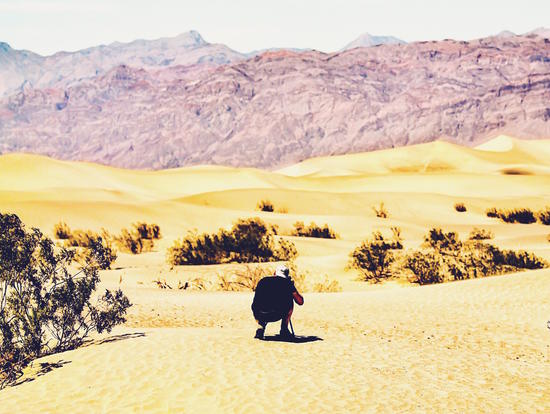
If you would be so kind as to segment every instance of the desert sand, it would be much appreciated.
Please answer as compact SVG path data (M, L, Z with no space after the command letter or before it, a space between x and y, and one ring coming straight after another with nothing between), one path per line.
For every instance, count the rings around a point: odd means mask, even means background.
M474 149L439 142L370 153L313 159L276 171L205 166L153 172L123 170L91 164L57 161L43 157L17 154L0 156L0 204L2 212L16 212L24 222L52 235L53 225L63 220L72 228L117 231L137 220L159 223L163 236L153 252L135 256L120 253L111 270L102 272L102 287L112 288L120 285L133 303L125 325L79 349L38 359L28 368L20 384L0 392L0 413L113 412L278 412L284 409L294 412L548 412L550 408L550 332L545 325L550 316L550 269L421 287L400 281L374 285L359 281L357 272L347 269L348 254L373 231L401 227L406 249L418 246L429 228L436 225L465 237L474 226L494 231L494 243L504 248L526 249L550 260L549 226L508 224L484 216L488 207L527 207L538 209L550 204L550 141L521 141L502 136ZM327 223L341 236L335 240L289 237L299 249L298 265L312 273L307 277L337 279L344 291L337 293L305 293L305 306L295 309L293 320L297 335L304 337L303 344L253 340L255 325L250 312L251 293L159 290L152 281L160 277L172 285L197 276L212 278L237 266L179 266L173 269L165 262L166 249L189 230L210 231L229 226L237 218L259 216L287 233L295 221ZM267 198L287 213L255 212L256 202ZM383 202L390 214L388 219L377 218L371 208ZM453 209L455 202L464 202L468 211L460 214ZM267 337L277 334L278 324L268 325Z

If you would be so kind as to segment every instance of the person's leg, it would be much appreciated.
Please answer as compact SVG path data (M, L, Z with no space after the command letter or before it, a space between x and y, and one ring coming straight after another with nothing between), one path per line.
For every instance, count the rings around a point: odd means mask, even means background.
M291 334L288 328L288 325L293 312L293 306L291 306L291 307L287 313L282 316L281 320L281 324L280 335L285 336L290 336Z
M256 330L255 336L254 338L258 339L262 339L264 338L265 328L268 322L257 320L256 321L258 325L258 326Z

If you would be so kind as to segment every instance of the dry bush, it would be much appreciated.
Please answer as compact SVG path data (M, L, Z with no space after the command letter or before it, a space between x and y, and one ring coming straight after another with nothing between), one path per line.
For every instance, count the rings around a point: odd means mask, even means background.
M273 267L253 266L247 265L244 269L240 269L231 274L219 274L217 284L219 290L228 291L254 291L257 285L261 279L267 276L273 275L275 271Z
M287 214L288 212L288 208L286 207L281 207L277 209L277 213L283 214Z
M492 239L494 238L494 234L489 230L477 228L473 228L469 235L469 240L487 240Z
M549 266L544 260L531 253L523 251L502 250L495 246L476 240L471 240L463 243L458 238L457 234L453 232L444 233L441 229L433 228L426 237L424 246L429 249L422 251L414 251L406 257L405 267L412 272L411 281L421 284L436 283L451 280L461 280L500 274L517 271L523 269L539 269Z
M527 208L520 208L508 210L498 210L495 208L491 208L486 211L486 216L498 218L507 223L515 223L528 224L535 223L537 220L533 211Z
M343 291L338 281L336 280L329 280L327 276L326 276L323 281L318 282L313 285L313 289L311 289L315 292L324 293L331 293Z
M492 218L497 218L499 217L499 213L497 209L493 207L486 210L486 216Z
M71 231L69 227L66 223L62 222L60 222L55 225L54 226L54 235L56 239L63 240L69 239L70 235L71 235Z
M412 274L411 282L423 285L426 284L439 283L443 281L443 277L440 271L440 257L432 252L425 253L417 251L407 257L405 264L405 268L411 270Z
M466 212L467 210L467 209L464 203L460 202L454 205L455 210L458 212Z
M121 234L113 238L119 249L124 252L134 254L140 254L146 252L152 251L154 247L154 240L161 238L160 227L155 224L150 224L142 222L138 222L133 224L131 229L129 230L125 228L121 230Z
M337 239L337 234L333 230L329 228L326 223L322 228L313 222L311 222L309 226L305 226L303 222L297 221L294 225L294 229L291 234L292 236L307 237L321 238L332 239Z
M392 240L385 239L380 232L374 232L371 239L366 240L351 253L350 263L350 267L357 269L362 275L364 280L376 283L391 276L390 267L395 260L395 256L392 250L401 249L403 247L401 242L400 229L396 228L392 228L394 235Z
M389 214L386 208L385 207L383 202L381 202L379 207L377 209L376 207L372 207L373 210L376 216L376 217L385 219L389 217Z
M262 200L257 204L256 208L257 210L267 212L274 212L274 207L273 203L269 200Z
M542 224L546 225L550 225L550 207L548 206L543 210L539 211L537 214L537 218Z
M177 240L167 253L167 261L173 265L193 265L216 264L235 262L246 263L261 262L284 261L293 259L297 254L296 248L292 242L282 239L276 239L274 232L274 228L268 225L258 218L241 219L234 223L231 230L220 229L216 234L202 234L190 233L181 240Z
M104 258L101 263L101 269L103 270L110 269L111 264L115 261L117 257L116 252L112 246L111 241L112 238L108 232L103 228L100 234L98 234L89 230L75 230L69 233L69 237L64 242L64 246L70 248L75 248L74 250L75 260L80 263L85 263L89 255L90 249L98 243L102 245L104 254Z

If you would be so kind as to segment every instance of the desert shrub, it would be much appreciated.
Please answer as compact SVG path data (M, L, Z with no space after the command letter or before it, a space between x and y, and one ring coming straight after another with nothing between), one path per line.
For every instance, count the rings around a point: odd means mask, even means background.
M154 240L161 238L160 227L155 224L148 224L143 222L133 223L131 230L124 228L119 235L114 237L114 240L120 250L126 252L126 253L139 254L146 252L152 251L154 247Z
M453 250L460 249L461 245L457 232L450 232L446 233L440 228L433 228L428 231L430 232L424 238L425 245L434 249L439 250Z
M100 270L110 269L111 264L115 261L117 257L116 252L113 248L111 242L111 236L104 230L102 230L101 235L89 230L88 231L80 230L75 230L70 233L68 238L64 242L64 246L70 248L83 248L75 252L75 259L79 262L85 261L90 252L98 243L102 246L102 259L100 263Z
M15 381L29 362L46 354L71 349L80 345L91 332L110 332L113 327L125 321L124 315L131 304L119 288L115 293L108 290L93 305L91 299L99 282L99 270L110 256L99 239L91 239L85 261L77 273L69 272L76 252L65 248L56 248L53 242L37 229L28 230L16 215L0 214L0 309L0 388Z
M539 211L537 214L537 218L542 224L546 225L550 225L550 207L546 206L544 210Z
M288 208L286 207L279 207L277 210L277 212L283 214L287 214L288 212Z
M504 221L508 223L513 223L530 224L536 222L535 216L532 210L525 208L518 208L520 209L507 210L503 210L499 211L499 218Z
M466 212L467 210L467 209L464 203L460 202L459 203L455 203L454 207L457 212Z
M513 223L530 224L536 222L537 220L533 211L527 208L520 208L508 210L498 210L495 208L491 208L486 211L486 216L498 218L507 223Z
M149 240L160 239L161 237L160 227L156 224L150 224L143 222L138 222L133 224L134 232L138 234L141 239L145 239Z
M313 222L311 222L309 226L305 226L303 222L297 221L294 225L294 229L291 234L294 236L305 237L323 238L330 239L336 239L337 237L336 233L325 224L322 228Z
M216 234L199 234L191 233L181 240L176 241L167 253L167 261L173 265L182 265L186 264L197 265L237 262L248 263L255 262L284 261L293 259L297 254L294 244L282 239L276 240L273 229L257 217L249 219L241 219L235 222L231 230L220 229Z
M487 240L492 239L494 238L494 234L489 230L477 228L473 228L469 235L469 240Z
M313 285L313 291L316 292L322 293L327 292L327 293L338 292L342 291L342 289L338 281L336 280L330 280L326 276L323 281L318 282Z
M257 210L267 212L273 212L274 210L274 206L272 202L268 200L261 200L257 205Z
M384 239L383 235L379 232L374 232L371 239L366 240L351 253L350 267L358 269L365 281L378 282L391 276L390 265L394 262L395 258L392 249L396 248L396 242Z
M254 291L257 285L262 278L274 274L274 269L270 267L254 266L247 265L244 269L240 269L231 274L218 274L217 286L219 290L226 291Z
M71 235L71 231L69 227L66 223L62 222L55 224L54 227L54 235L56 239L64 240L69 239L70 235Z
M411 281L422 285L426 284L439 283L443 281L443 277L440 268L440 255L432 252L423 253L417 251L407 257L405 264L405 268L409 269L413 274Z
M523 269L537 269L547 267L547 263L542 259L531 253L523 251L502 250L495 246L481 242L475 238L463 243L458 238L457 234L453 232L446 233L439 229L432 229L425 237L425 246L429 249L425 251L414 251L406 257L404 267L412 271L413 275L412 281L420 284L437 283L449 280L462 280L506 273ZM483 237L488 236L482 232Z
M373 210L376 216L376 217L385 219L389 217L389 214L386 208L385 207L383 202L381 202L379 207L378 208L374 207L372 207Z

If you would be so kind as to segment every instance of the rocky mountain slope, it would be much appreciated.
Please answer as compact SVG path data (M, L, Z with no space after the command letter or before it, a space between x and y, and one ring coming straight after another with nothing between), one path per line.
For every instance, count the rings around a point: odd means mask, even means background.
M358 47L370 47L377 46L385 44L406 44L406 42L402 40L392 36L374 36L368 33L364 33L341 49L343 51L351 49Z
M0 96L11 93L20 88L29 85L35 87L64 87L80 80L103 74L114 67L122 64L149 69L160 68L170 66L203 64L218 65L240 60L247 56L237 52L224 45L218 44L211 44L205 41L197 31L191 31L172 38L164 38L153 40L138 40L128 43L115 42L109 45L102 45L74 52L59 52L53 55L44 57L32 52L12 49L7 43L0 43Z
M252 58L219 66L194 65L145 68L122 66L65 87L27 88L0 101L0 152L35 152L59 158L85 160L132 168L162 168L196 164L219 164L276 168L314 156L349 153L430 141L441 138L463 144L474 144L499 133L531 138L550 137L550 40L533 34L529 36L494 37L467 42L461 41L418 42L405 45L384 45L372 48L358 48L338 53L326 54L314 51L298 53L288 51L268 52Z

